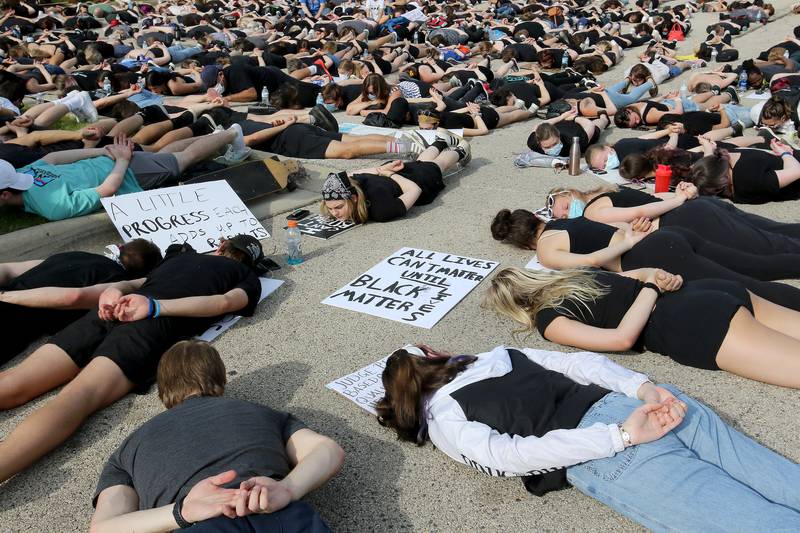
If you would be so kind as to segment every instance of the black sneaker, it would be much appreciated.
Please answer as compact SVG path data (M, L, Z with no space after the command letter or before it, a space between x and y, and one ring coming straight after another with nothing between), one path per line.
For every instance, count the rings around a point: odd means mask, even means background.
M731 103L739 105L738 104L740 103L740 99L738 94L735 88L731 86L725 88L723 92L729 94L731 97Z
M720 87L717 85L712 85L711 88L711 92L715 95L719 95L721 91Z
M732 122L731 127L733 131L733 137L739 137L743 136L744 125L741 121L737 121L733 123Z
M338 123L331 113L323 105L319 104L314 107L310 110L309 115L315 119L315 125L327 131L334 132L339 132L339 127Z

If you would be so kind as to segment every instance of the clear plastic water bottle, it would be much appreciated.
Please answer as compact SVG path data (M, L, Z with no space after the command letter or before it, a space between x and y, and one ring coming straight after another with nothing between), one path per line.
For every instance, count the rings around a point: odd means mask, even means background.
M761 22L762 17L762 13L760 9L759 10L756 14L756 21L757 23Z
M132 11L134 7L134 5L133 0L128 0L127 3L127 9Z
M680 87L680 97L683 99L687 98L688 94L688 88L686 82L683 82L681 86Z
M108 95L112 94L112 86L109 77L106 77L103 83L103 89L104 93L108 96Z
M746 71L742 70L739 75L738 84L738 89L741 94L747 90L748 80L748 75Z
M715 48L713 48L711 52L711 62L716 62L718 54L718 50Z
M137 83L139 87L143 90L146 89L146 80L144 76L142 75L140 75L137 80Z
M788 59L790 54L788 50L785 50L783 56L786 59Z
M262 87L261 96L261 103L265 105L269 104L269 98L270 96L269 91L266 85Z
M287 224L286 238L287 250L287 263L290 265L296 265L300 264L304 261L301 249L301 234L296 220L289 220Z
M361 55L362 60L364 60L368 58L369 52L368 48L364 48L362 52L362 57Z
M317 105L324 105L324 100L321 90L317 95L315 103Z
M569 63L569 59L568 54L566 51L562 51L561 67L564 69L568 68Z
M590 39L587 37L584 42L582 46L582 50L586 50L591 46Z

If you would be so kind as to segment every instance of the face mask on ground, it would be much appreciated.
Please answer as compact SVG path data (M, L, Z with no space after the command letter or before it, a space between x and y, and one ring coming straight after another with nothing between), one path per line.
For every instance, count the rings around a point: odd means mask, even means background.
M554 156L559 156L563 148L563 144L564 143L560 142L555 145L551 147L544 150L547 155Z
M568 213L568 218L571 219L580 217L583 215L585 204L583 201L573 198L570 203Z
M618 157L616 152L612 150L613 151L609 152L605 166L605 170L613 170L618 168L620 164Z

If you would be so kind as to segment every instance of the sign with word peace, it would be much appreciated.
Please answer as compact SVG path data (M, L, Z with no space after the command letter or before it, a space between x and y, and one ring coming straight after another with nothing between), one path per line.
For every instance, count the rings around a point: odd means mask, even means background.
M189 243L199 254L217 249L221 238L229 238L238 234L247 234L261 240L271 236L224 180L195 184L189 184L100 199L104 208L125 242L138 238L150 240L160 247L162 252L172 244Z
M430 329L497 267L497 262L438 252L404 247L327 298L321 303Z

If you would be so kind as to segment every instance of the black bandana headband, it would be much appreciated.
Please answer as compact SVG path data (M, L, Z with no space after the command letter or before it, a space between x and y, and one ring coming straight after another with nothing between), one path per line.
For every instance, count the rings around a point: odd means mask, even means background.
M322 188L322 196L324 201L337 200L347 200L353 197L356 193L356 191L350 182L346 172L338 172L329 174Z

